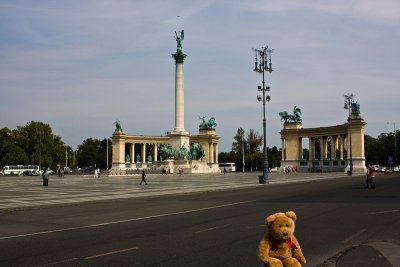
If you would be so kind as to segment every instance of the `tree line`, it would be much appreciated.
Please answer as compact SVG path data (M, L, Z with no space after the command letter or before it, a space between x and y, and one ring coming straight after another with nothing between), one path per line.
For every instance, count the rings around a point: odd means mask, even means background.
M0 129L0 167L7 165L24 165L33 164L54 169L67 165L73 168L89 166L104 169L111 167L112 151L111 140L105 138L101 140L93 138L87 138L79 145L75 151L63 141L61 137L54 134L49 124L37 121L32 121L23 126L17 126L16 129L10 129L6 127ZM219 162L235 162L238 171L245 169L245 171L261 171L263 162L263 137L252 128L246 133L244 129L240 127L233 137L232 147L230 152L219 152ZM378 164L382 166L389 166L389 159L392 159L394 165L400 150L399 139L399 131L388 133L382 133L376 138L365 134L365 155L367 164ZM270 168L279 167L281 162L281 149L275 146L267 148L268 162ZM107 156L107 144L109 156Z
M85 139L78 147L75 151L63 141L61 137L54 134L49 124L36 121L32 121L23 126L18 126L12 130L6 127L0 129L0 167L7 165L37 165L49 168L56 170L60 167L67 166L75 168L87 166L98 167L105 170L107 166L107 139L100 140L92 138ZM109 138L108 143L111 151L111 142Z

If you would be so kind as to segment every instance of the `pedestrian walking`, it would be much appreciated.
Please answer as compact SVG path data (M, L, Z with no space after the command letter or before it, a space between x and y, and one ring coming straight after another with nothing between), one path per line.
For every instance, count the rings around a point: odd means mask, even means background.
M97 167L94 171L94 179L97 179L98 177L98 171Z
M146 186L147 184L147 183L145 179L146 177L145 171L143 169L142 173L142 177L141 181L139 185L142 185L143 181L144 182Z
M366 179L366 187L364 188L368 188L375 189L375 184L374 180L375 176L375 170L374 168L370 163L367 168Z
M46 187L48 186L49 174L47 170L47 168L45 168L43 173L42 174L43 182L43 186L47 186Z
M226 173L226 167L224 167L223 172L225 176Z

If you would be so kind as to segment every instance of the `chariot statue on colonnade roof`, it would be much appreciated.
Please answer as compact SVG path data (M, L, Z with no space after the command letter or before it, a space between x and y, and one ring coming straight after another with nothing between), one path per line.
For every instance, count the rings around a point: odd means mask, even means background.
M301 115L301 109L296 106L294 106L293 110L293 114L289 114L285 111L281 112L279 112L279 114L281 117L281 121L284 121L285 123L296 122L302 122Z
M215 129L215 128L217 125L216 121L214 117L212 117L207 121L205 120L206 116L199 116L199 120L202 120L202 123L200 123L199 128L200 129Z

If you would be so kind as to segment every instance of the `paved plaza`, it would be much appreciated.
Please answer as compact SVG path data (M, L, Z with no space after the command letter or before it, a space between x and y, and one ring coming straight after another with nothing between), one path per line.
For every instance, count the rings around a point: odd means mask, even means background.
M68 175L63 178L60 178L54 175L50 176L49 187L42 187L42 180L40 176L8 176L0 177L0 211L11 209L46 205L74 203L129 198L146 197L208 191L248 187L263 186L258 183L258 176L263 174L258 172L246 173L208 174L184 175L185 176L174 175L148 174L146 179L149 185L139 185L141 179L141 175L121 176L103 176L99 179L94 179L93 176L82 176ZM345 177L345 173L295 173L287 174L269 173L270 185L275 184L304 181L302 182L324 179L329 179L341 177Z

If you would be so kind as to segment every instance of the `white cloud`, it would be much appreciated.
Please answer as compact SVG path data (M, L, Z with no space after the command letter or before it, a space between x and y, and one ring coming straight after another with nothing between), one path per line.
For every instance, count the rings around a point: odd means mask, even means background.
M256 1L239 1L236 4L237 7L248 9L256 12L267 11L279 12L292 11L304 12L304 10L313 10L319 12L341 16L345 16L355 18L380 22L396 22L400 21L400 3L396 0L383 0L379 1L373 0L336 0L332 1L318 0L258 0Z

